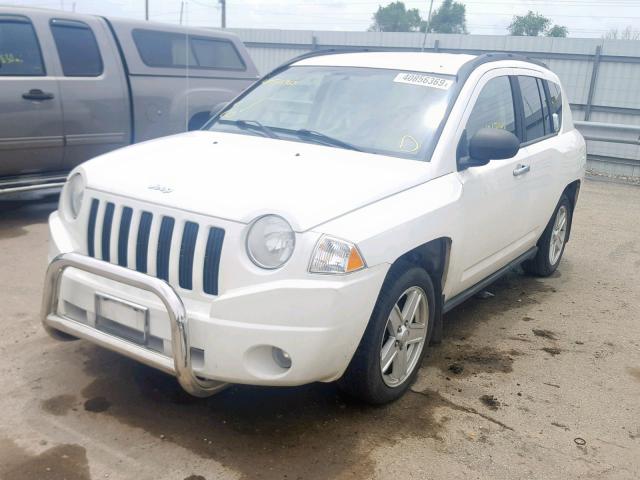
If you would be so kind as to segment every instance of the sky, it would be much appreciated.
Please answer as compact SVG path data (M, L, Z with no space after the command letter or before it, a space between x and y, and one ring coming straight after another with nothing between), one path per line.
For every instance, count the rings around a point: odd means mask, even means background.
M471 34L503 35L514 15L522 15L531 9L552 19L553 23L569 27L569 37L588 37L599 38L612 27L621 30L629 25L640 31L640 0L462 0L467 9L467 27ZM365 31L371 24L373 14L380 5L385 5L392 0L358 0L227 0L227 26L241 28L263 28ZM7 4L54 8L93 14L130 17L144 19L144 0L3 0ZM217 0L184 0L183 23L194 26L220 27L220 7ZM149 0L150 20L165 22L179 23L182 0ZM408 0L404 3L410 8L418 8L423 18L427 17L429 0ZM434 0L434 10L441 4L443 0Z

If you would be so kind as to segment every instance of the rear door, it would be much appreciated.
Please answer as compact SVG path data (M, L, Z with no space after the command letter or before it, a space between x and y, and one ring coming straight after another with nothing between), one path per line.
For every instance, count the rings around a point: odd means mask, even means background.
M54 63L42 52L51 52L51 46L46 37L42 35L42 29L45 23L42 14L35 13L28 16L4 12L0 9L0 108L0 177L61 171L64 143L63 136L61 100Z
M529 155L528 161L530 168L528 174L531 192L533 197L532 206L528 216L531 226L537 233L538 238L551 217L559 198L560 194L566 185L562 185L562 180L569 175L561 173L568 148L572 148L571 144L563 145L562 139L558 136L560 118L557 114L559 97L559 87L552 85L555 95L551 95L548 82L537 76L529 75L518 75L518 82L522 98L523 108L524 140L522 145L527 147Z
M86 160L128 144L130 140L130 120L128 91L122 65L110 31L102 19L92 17L66 18L62 15L49 18L48 27L54 42L62 74L59 81L61 93L64 100L63 107L64 132L66 144L64 156L64 168L69 169Z

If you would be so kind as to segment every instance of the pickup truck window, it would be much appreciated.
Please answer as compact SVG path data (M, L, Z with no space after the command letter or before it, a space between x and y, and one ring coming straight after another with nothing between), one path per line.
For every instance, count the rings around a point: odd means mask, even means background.
M429 160L426 155L445 116L455 82L455 76L374 68L323 66L293 66L273 76L264 79L232 105L213 123L207 126L211 130L250 135L261 135L308 143L317 143L330 146L417 160Z
M480 93L469 117L457 150L457 159L468 157L468 147L469 141L481 128L491 128L504 129L516 135L515 113L512 92L510 82L508 76L499 76L488 81Z
M98 45L92 30L84 22L53 19L50 25L62 67L64 75L68 77L95 77L103 74L103 64Z
M543 117L543 111L542 107L544 96L544 90L542 90L542 86L535 77L527 76L518 76L524 109L524 116L525 142L530 142L546 135L545 124Z
M246 66L232 42L225 40L170 32L136 29L132 33L137 49L143 61L147 66L162 68L196 68L220 70L245 70Z
M32 25L30 21L25 17L15 16L0 16L0 76L45 76L45 70L37 37Z

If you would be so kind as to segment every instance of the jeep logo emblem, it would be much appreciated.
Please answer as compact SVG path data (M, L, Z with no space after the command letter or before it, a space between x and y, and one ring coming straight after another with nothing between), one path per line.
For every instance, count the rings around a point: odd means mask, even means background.
M148 186L148 189L153 190L159 191L159 192L167 194L172 192L174 188L172 188L158 184L156 184Z

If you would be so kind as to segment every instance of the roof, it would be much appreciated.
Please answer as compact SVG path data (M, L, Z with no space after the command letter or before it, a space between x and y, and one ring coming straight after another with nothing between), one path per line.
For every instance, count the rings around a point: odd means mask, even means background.
M337 66L379 68L415 71L452 75L456 75L463 65L477 57L473 55L424 52L353 52L351 53L341 53L313 56L295 61L293 65L306 66Z

